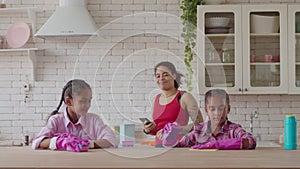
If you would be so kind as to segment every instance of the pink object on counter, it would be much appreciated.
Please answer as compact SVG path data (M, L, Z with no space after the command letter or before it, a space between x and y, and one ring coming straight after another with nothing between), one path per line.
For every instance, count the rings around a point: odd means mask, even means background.
M125 147L133 147L134 145L134 141L122 141L122 145L120 146Z
M58 137L56 141L56 146L58 150L65 150L73 152L81 152L88 151L89 141L86 139L82 139L75 136L69 133L59 133L54 135L56 136L54 137Z
M162 133L163 137L163 141L162 142L163 146L175 146L177 142L177 139L176 139L180 132L181 132L182 128L175 122L171 123L167 123L163 129Z
M25 45L28 40L30 36L30 28L28 24L23 22L19 22L11 25L8 29L6 36L7 42L10 47L15 48L19 48Z

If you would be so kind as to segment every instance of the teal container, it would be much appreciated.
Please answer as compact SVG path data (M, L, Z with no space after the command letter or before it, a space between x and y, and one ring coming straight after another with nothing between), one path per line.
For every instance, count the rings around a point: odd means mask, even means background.
M287 150L296 150L297 148L297 124L296 120L295 115L286 115L284 121L284 148Z

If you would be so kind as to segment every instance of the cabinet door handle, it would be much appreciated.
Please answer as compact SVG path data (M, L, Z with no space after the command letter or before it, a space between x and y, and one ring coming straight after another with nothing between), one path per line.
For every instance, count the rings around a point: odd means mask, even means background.
M237 90L240 92L242 92L242 89L240 88Z
M247 93L248 89L247 88L244 89Z

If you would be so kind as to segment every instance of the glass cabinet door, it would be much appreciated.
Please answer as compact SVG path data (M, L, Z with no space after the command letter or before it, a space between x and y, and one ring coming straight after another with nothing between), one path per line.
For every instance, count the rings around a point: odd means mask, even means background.
M268 6L264 5L246 5L242 7L243 15L243 73L243 92L248 93L264 93L268 94L281 93L287 93L287 79L286 75L287 71L287 39L286 41L287 33L287 6L278 4L279 5L272 5Z
M289 10L288 17L288 31L290 35L289 37L288 35L289 58L289 93L294 94L299 94L300 92L300 5L288 5L288 12Z
M242 75L240 70L242 70L242 64L236 64L241 62L242 47L241 42L241 5L198 5L197 30L197 52L198 56L197 60L198 66L198 81L200 93L204 93L211 88L224 88L230 93L237 93L239 88L242 86Z

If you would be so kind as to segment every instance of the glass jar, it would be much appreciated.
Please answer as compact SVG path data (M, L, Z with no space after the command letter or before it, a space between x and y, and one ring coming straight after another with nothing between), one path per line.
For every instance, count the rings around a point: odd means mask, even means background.
M230 53L228 48L223 48L222 51L222 61L223 63L227 63L231 62L231 58Z
M256 61L256 57L254 53L254 50L251 50L250 61L251 62L255 62Z
M211 63L216 62L217 54L216 50L214 48L210 48L209 51L209 56L208 61Z
M4 48L3 47L3 41L4 41L3 37L0 36L0 49Z

